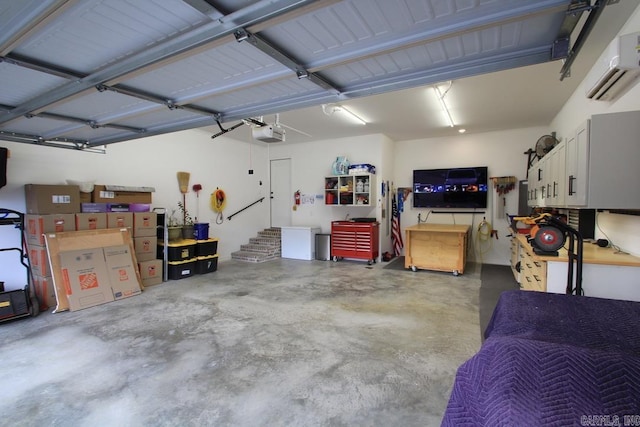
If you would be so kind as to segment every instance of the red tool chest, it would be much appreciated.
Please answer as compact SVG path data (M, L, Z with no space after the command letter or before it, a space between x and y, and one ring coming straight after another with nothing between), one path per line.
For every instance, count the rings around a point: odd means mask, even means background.
M379 254L379 222L336 221L333 221L331 228L331 256L334 262L344 258L351 258L367 260L369 264L375 263Z

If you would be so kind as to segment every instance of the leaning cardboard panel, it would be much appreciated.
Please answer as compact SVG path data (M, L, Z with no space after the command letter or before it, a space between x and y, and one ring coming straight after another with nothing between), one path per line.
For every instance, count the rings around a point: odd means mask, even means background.
M129 245L131 252L134 253L133 241L128 229L124 228L122 229L113 229L95 230L75 231L45 234L46 246L52 274L57 303L54 313L69 310L69 303L67 298L61 271L59 255L62 252L68 251L120 245L125 244ZM137 265L135 271L142 289L144 290Z
M59 255L61 267L61 273L67 299L71 311L79 310L114 301L110 280L103 249L98 248L85 249L61 252Z
M136 273L137 263L134 256L134 252L130 250L129 245L118 245L103 248L108 272L114 299L117 300L137 295L141 293L141 278Z

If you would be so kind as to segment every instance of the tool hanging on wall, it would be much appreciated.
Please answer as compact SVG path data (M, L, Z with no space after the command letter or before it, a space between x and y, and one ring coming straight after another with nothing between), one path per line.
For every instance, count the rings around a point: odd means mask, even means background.
M500 195L505 195L515 188L515 185L518 179L514 176L504 176L500 177L492 177L490 178L499 196Z
M187 216L186 199L186 195L189 190L189 185L190 173L188 172L180 171L176 173L179 185L180 192L182 193L183 199L182 204L184 208L183 211L183 224L186 224Z
M199 199L199 191L203 188L201 184L194 184L192 188L192 189L196 194L197 201L196 212L195 222L198 222L200 217L199 212L199 204L200 206Z
M223 211L226 206L227 200L225 192L221 189L217 187L215 191L211 195L210 199L211 209L218 214L216 218L216 224L221 224L224 219L223 215Z
M490 178L494 186L499 197L497 201L497 218L501 218L505 216L506 199L504 196L515 188L515 185L518 179L514 176L502 176L500 177L492 177Z

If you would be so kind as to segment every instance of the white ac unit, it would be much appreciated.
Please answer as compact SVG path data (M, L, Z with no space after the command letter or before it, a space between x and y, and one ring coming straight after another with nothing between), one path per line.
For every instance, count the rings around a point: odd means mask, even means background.
M616 37L608 46L595 64L585 80L586 84L586 95L589 99L605 101L611 101L619 95L625 90L640 76L640 31Z
M265 142L278 142L285 141L285 130L283 127L276 125L265 125L267 126L255 127L252 130L252 135L254 139Z

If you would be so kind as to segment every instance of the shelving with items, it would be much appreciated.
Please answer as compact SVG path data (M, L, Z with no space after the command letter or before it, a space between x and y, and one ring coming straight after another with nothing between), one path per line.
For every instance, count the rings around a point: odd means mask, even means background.
M325 177L325 204L330 205L353 206L374 206L375 200L375 175L371 174L359 174L355 175L341 175Z

